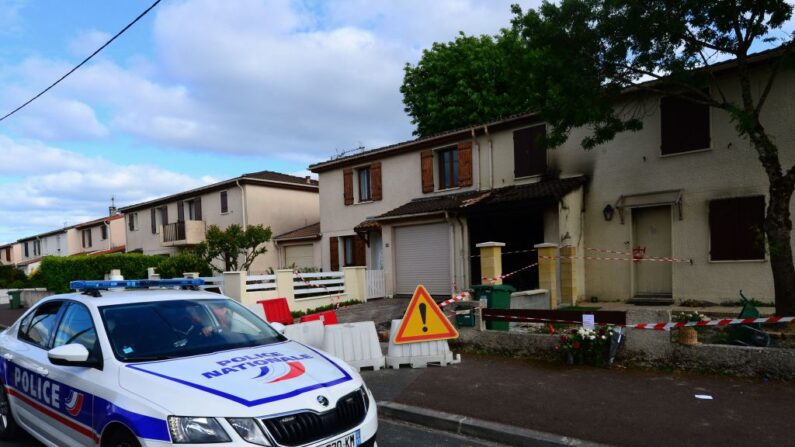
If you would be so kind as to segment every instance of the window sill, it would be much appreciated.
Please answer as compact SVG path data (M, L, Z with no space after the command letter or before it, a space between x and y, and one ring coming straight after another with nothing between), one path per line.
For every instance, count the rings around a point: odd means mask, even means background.
M462 188L463 187L457 186L455 187L448 188L442 189L438 189L433 192L435 192L439 193L444 192L448 192L458 190Z
M354 205L360 205L369 204L374 202L374 200L369 200L365 201L359 201L352 204Z
M543 174L535 174L526 176L518 177L514 177L514 181L534 180L542 178Z
M713 260L709 259L708 263L713 264L730 264L753 263L766 263L768 259L759 259L737 260Z
M668 154L662 154L662 153L658 156L661 158L669 158L683 156L691 154L699 153L703 153L712 151L713 149L711 147L709 148L698 149L686 151Z

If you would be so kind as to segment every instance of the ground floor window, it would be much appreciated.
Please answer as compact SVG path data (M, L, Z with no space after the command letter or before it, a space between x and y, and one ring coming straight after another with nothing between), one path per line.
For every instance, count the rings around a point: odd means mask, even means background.
M763 260L765 256L763 225L765 206L764 196L754 196L714 200L709 202L710 259L714 261L741 260Z

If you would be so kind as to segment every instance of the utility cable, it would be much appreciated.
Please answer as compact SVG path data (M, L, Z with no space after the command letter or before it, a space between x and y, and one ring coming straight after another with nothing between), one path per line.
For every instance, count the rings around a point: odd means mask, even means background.
M46 88L36 95L15 109L3 116L0 120L2 121L19 111L34 101L54 87L78 69L85 64L106 47L130 28L154 8L162 0L157 0L115 35L81 62Z

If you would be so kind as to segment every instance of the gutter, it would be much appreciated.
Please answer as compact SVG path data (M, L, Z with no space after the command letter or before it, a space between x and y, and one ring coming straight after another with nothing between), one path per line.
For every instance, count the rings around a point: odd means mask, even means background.
M428 212L422 213L410 214L395 216L391 216L380 218L374 218L373 220L378 222L386 220L394 220L411 218L418 217L422 217L438 215L443 215L447 213L447 211L440 210L438 211Z

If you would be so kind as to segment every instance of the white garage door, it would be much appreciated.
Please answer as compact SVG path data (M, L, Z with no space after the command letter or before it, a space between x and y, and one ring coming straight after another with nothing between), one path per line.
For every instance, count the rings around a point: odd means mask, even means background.
M313 245L309 244L310 245L304 245L286 246L285 249L286 267L289 268L294 264L298 268L314 267L314 260Z
M431 294L449 295L451 287L449 237L449 227L447 223L398 227L395 230L396 278L397 294L412 294L418 284L424 284Z

